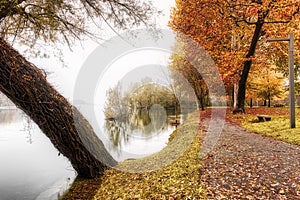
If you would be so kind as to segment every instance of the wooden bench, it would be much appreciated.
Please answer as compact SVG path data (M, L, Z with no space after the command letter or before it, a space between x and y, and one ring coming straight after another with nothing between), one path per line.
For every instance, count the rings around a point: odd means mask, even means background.
M271 121L271 116L265 115L257 115L258 119L259 122L270 121Z
M274 107L284 107L284 105L282 104L274 104Z

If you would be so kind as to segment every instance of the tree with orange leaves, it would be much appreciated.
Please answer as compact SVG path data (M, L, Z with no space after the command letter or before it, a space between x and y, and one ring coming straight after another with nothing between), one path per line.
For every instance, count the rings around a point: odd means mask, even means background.
M252 67L247 85L247 93L249 98L259 98L265 101L265 102L268 101L268 107L272 106L271 105L271 100L275 98L282 98L284 93L284 77L282 73L278 72L278 70L276 70L276 66L272 65L274 66L268 67L262 67L254 69L254 71Z
M266 62L273 56L267 49L281 49L277 44L270 44L266 47L265 39L269 37L285 37L288 33L293 32L298 38L300 33L299 23L300 15L300 5L298 0L237 0L233 1L229 0L184 0L176 0L176 6L171 13L170 27L174 30L189 36L207 50L214 59L225 83L228 86L238 83L237 104L236 110L240 110L245 112L244 105L245 107L246 87L247 81L252 64L255 64L256 59L266 58Z

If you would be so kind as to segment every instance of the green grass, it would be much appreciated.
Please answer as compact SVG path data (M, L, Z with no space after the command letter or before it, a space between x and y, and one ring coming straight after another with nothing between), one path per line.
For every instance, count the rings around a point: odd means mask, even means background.
M267 136L272 137L279 140L293 144L300 145L300 119L296 119L296 128L293 129L289 128L290 122L289 124L289 119L286 117L274 116L271 121L265 122L257 122L257 117L255 116L249 115L243 119L241 125L245 128L251 131Z

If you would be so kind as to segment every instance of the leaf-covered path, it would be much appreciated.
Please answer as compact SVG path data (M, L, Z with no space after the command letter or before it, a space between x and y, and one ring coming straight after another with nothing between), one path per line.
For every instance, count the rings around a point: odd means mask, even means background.
M226 122L219 140L215 147L203 160L203 166L200 171L200 178L207 190L207 195L208 199L294 199L292 200L300 199L300 147L279 141L253 133L249 132L242 128L233 124Z

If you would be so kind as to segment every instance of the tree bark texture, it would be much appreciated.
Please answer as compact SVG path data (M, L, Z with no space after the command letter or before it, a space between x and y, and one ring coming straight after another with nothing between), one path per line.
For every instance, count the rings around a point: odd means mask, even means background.
M102 142L94 132L92 127L80 112L74 107L48 83L43 72L25 59L22 55L12 48L7 42L0 38L0 91L4 93L15 105L26 113L39 127L61 154L67 157L78 174L79 177L87 178L91 178L102 175L107 166L113 166L117 163L106 150Z

